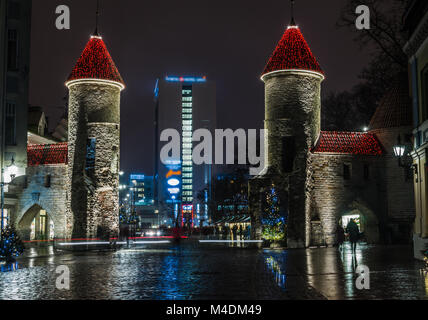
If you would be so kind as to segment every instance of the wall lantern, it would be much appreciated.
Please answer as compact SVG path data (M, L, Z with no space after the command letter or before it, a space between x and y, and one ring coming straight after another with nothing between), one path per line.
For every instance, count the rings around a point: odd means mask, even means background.
M408 169L412 168L415 175L418 176L418 166L415 164L405 163L403 162L403 158L407 157L409 155L406 152L407 149L405 145L401 143L401 136L399 135L397 140L397 144L393 146L394 155L398 158L398 165L403 168Z

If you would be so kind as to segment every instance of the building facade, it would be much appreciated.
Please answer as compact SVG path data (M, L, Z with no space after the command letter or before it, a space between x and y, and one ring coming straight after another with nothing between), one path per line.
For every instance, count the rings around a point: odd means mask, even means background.
M409 58L409 78L411 86L411 90L413 113L413 126L414 144L412 153L415 176L414 182L416 215L414 233L414 245L415 257L422 259L422 250L428 249L428 200L427 193L428 187L427 183L428 179L427 171L428 133L428 3L425 1L411 1L405 17L405 28L409 33L409 39L404 49Z
M193 132L199 129L206 129L213 133L216 127L216 91L215 84L204 77L167 77L158 81L155 90L155 100L156 104L155 115L155 135L156 139L155 154L155 201L162 215L169 218L172 216L183 225L191 226L207 224L209 220L209 215L207 203L211 193L211 182L213 174L213 165L195 165L192 160L193 154ZM161 163L160 153L163 146L160 142L161 133L167 129L175 129L180 133L181 141L181 154L179 159L171 159L170 163Z
M0 0L0 7L0 151L1 183L6 183L2 202L4 221L6 223L13 207L17 205L16 196L7 184L16 178L25 175L27 164L27 121L29 86L31 9L33 3L29 0Z
M336 230L341 223L344 228L351 218L356 219L368 243L406 243L410 241L414 215L413 193L411 186L413 177L407 168L400 167L393 155L393 147L399 137L409 145L411 133L411 111L407 83L398 78L379 106L372 120L369 132L331 132L321 131L321 84L325 76L298 27L293 22L285 32L268 63L262 76L265 86L266 114L264 127L268 130L267 141L267 164L263 172L249 182L249 208L252 219L253 238L263 238L267 194L277 193L280 214L286 223L287 244L289 248L303 248L313 246L333 246L336 242Z

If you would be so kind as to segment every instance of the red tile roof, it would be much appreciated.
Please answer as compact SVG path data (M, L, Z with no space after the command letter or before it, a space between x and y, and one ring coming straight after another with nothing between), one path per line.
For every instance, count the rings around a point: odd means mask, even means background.
M292 69L307 70L324 74L320 66L311 51L299 28L297 27L289 27L285 32L282 38L279 42L262 75L275 71Z
M67 82L80 79L97 79L113 81L124 85L124 82L114 62L109 53L103 40L99 37L92 36L85 48L81 56L73 69L71 74L68 79Z
M321 134L317 144L312 151L314 153L338 153L343 154L366 155L381 155L384 153L380 143L377 138L373 133L349 132L329 132L323 131Z
M68 162L68 143L58 143L60 144L48 145L28 145L27 150L28 166L32 167L44 165L67 164Z
M392 85L380 102L378 107L371 120L370 127L369 125L370 130L410 126L413 124L412 113L411 100L409 92L408 77L406 73L394 80Z

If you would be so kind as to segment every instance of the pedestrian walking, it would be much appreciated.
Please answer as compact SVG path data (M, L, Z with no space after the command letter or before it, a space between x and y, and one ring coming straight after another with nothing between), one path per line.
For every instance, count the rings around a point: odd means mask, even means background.
M337 227L336 234L336 238L338 247L340 251L342 251L344 240L345 242L345 231L341 225L339 224Z
M235 240L233 241L237 240L237 233L238 229L237 225L234 225L232 229L233 240Z
M349 235L349 237L351 244L352 251L355 255L356 251L356 248L360 233L359 227L358 226L354 219L351 219L347 226L347 232Z

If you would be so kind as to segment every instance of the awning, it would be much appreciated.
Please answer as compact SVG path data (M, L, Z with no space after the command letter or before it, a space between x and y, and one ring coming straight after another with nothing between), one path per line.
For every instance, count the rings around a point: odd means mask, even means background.
M228 216L221 219L216 222L215 223L215 224L230 223L247 223L251 221L251 217L248 215L237 215L235 216Z

